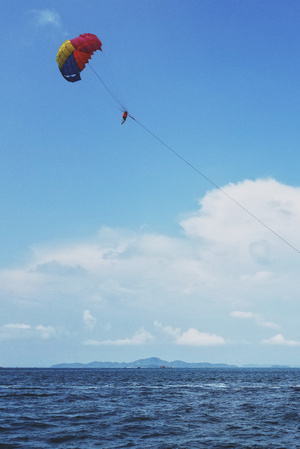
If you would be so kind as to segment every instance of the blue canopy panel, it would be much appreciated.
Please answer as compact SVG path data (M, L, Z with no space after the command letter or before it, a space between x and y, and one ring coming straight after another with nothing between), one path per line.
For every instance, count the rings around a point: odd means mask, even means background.
M65 62L63 66L60 70L64 78L68 81L73 82L77 81L81 79L80 74L81 70L80 69L75 61L74 54L72 53Z

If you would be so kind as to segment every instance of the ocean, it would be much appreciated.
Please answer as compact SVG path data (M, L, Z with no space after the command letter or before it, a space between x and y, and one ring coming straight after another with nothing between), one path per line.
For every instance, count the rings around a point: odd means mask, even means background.
M220 448L276 448L287 449L300 448L300 369L127 369L11 369L1 368L0 373L0 449L25 448L57 448L61 449L124 448L183 449Z

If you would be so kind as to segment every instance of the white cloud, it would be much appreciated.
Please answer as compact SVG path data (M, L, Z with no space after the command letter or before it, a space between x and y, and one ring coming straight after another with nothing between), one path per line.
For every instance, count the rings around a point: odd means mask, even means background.
M30 312L34 311L36 322L43 323L45 315L55 329L61 329L80 341L86 339L82 322L91 329L96 323L93 315L97 316L102 330L108 322L112 326L107 333L110 339L102 338L87 341L89 345L125 346L140 345L151 342L160 342L144 330L134 334L134 323L138 322L146 328L156 320L163 323L177 323L178 327L164 326L164 334L170 345L177 345L177 351L184 345L222 345L226 334L226 341L249 341L253 336L252 329L243 331L243 335L237 335L228 316L234 310L232 317L236 319L246 319L263 328L278 328L277 322L282 324L289 323L289 331L297 334L300 305L298 300L299 282L299 255L216 190L208 192L200 202L198 211L189 213L181 223L181 232L177 237L152 233L146 229L135 231L102 227L96 235L83 240L40 246L32 249L31 257L23 265L0 270L0 302L6 317L17 316L21 323L26 323ZM257 180L228 185L224 187L227 192L296 246L300 246L300 189L284 185L272 180ZM54 336L54 332L50 330L43 332L33 328L23 330L24 334L40 336L45 335ZM272 322L263 317L268 307L272 307ZM23 331L1 327L1 333L11 334ZM261 340L265 337L258 333L263 330L257 329L256 339ZM114 329L118 329L118 335L132 336L125 338L117 338Z
M58 27L56 28L61 27L61 20L60 16L56 11L49 9L44 9L40 10L33 10L32 12L34 16L34 22L36 26L42 27L50 25L51 26Z
M56 332L53 326L47 326L39 325L34 328L43 339L48 339L56 335Z
M223 252L224 248L231 249L231 253L244 251L253 261L261 263L270 263L274 254L274 248L279 246L287 248L283 242L248 213L222 194L220 190L211 190L200 202L200 208L199 212L181 222L186 234L192 238L200 238L217 251ZM300 189L281 184L272 179L259 179L255 181L246 180L237 184L229 184L222 188L224 192L240 204L248 211L290 243L300 249L300 240L297 230L300 219Z
M223 345L225 342L224 338L215 334L203 332L199 332L197 329L191 328L186 331L182 332L180 328L173 328L170 326L164 326L160 323L156 321L155 324L156 328L161 330L174 339L175 344L179 345L194 346L214 346Z
M152 342L156 339L155 338L151 333L147 332L144 328L140 328L133 336L128 338L122 339L98 341L96 340L89 340L85 342L86 345L95 346L109 345L118 346L125 346L130 345L128 346L143 345Z
M31 327L30 325L22 324L7 324L3 326L5 329L18 330L24 330L31 329Z
M259 314L250 312L239 311L235 311L230 313L232 317L240 319L244 319L254 321L254 323L260 326L264 327L277 329L281 327L278 324L265 320L263 316Z
M56 335L56 331L54 327L50 326L39 325L33 326L27 324L15 323L7 324L2 326L2 331L0 328L0 337L7 339L14 338L12 339L33 338L39 338L48 339Z
M224 344L225 340L220 336L210 333L200 332L193 328L191 328L184 332L176 339L176 343L180 345L197 346L215 346Z
M84 323L87 327L87 328L91 330L95 327L97 320L95 317L93 317L89 310L85 310L83 314L83 319Z
M223 301L233 296L226 293L226 288L230 293L233 284L240 297L242 291L249 292L254 286L269 287L278 283L280 276L287 276L287 270L278 265L279 260L291 269L288 275L292 279L291 290L293 285L295 267L294 258L299 256L219 192L214 190L206 195L200 203L201 209L181 222L185 235L182 239L144 232L134 232L102 228L93 240L57 246L34 248L32 260L26 266L0 272L0 283L3 293L8 292L14 296L33 299L40 292L58 290L65 295L69 293L82 295L83 290L91 298L97 298L102 301L109 297L130 297L132 301L149 301L155 306L156 298L164 297L167 302L170 297L179 299L211 295ZM287 236L294 243L300 242L299 228L300 224L300 189L284 186L272 180L259 180L224 186L226 190L278 231ZM277 202L273 206L274 196ZM268 271L264 268L268 263Z
M292 340L288 340L284 338L282 334L278 334L273 337L272 338L263 340L263 344L271 345L288 346L299 346L300 344L300 342L298 341Z
M179 328L174 328L171 326L165 326L160 323L161 322L156 321L155 320L154 325L157 329L162 331L169 336L174 337L172 338L177 339L179 335L180 337L181 329Z

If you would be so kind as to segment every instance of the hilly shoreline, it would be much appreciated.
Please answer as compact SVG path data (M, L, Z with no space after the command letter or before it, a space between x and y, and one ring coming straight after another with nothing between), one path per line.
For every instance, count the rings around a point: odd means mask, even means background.
M179 360L169 362L156 357L151 357L149 358L136 360L131 362L106 362L96 361L88 363L63 363L52 365L51 368L90 368L88 369L97 368L158 368L220 368L224 369L229 368L241 368L240 366L236 365L221 363L212 363L202 362L190 363ZM288 368L288 366L274 365L263 366L255 365L247 365L243 368L253 368L257 367L274 368Z

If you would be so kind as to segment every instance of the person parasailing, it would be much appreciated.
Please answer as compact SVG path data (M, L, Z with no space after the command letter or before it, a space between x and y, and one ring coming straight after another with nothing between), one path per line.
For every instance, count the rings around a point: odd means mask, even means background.
M128 115L128 111L124 111L123 115L122 116L122 120L121 124L123 125L124 124L126 120Z

